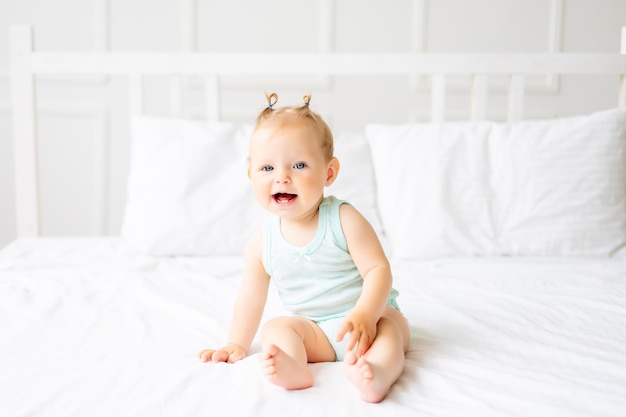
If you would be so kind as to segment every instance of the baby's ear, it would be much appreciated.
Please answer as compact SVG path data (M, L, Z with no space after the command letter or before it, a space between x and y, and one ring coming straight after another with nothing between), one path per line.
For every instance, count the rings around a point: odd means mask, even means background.
M340 170L340 164L339 160L335 157L333 157L329 163L328 167L327 176L326 187L330 186L336 179Z

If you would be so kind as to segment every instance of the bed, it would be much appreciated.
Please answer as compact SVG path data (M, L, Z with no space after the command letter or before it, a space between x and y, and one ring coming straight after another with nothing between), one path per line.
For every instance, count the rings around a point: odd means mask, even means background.
M36 52L32 48L32 28L19 25L11 29L13 134L16 159L18 238L0 251L0 416L169 416L174 415L327 416L623 416L626 410L626 110L625 56L620 54L442 55L282 55ZM249 357L235 364L205 364L197 359L198 350L224 343L243 265L240 248L263 214L255 207L245 175L248 125L219 121L219 76L260 74L316 75L391 74L431 78L431 121L419 123L373 123L356 132L335 132L337 153L342 163L341 179L327 191L351 201L375 226L391 259L399 305L411 323L411 342L404 371L383 403L364 404L346 381L339 363L312 364L316 384L308 390L287 392L266 382L259 371L259 345L256 339ZM124 221L119 236L40 237L34 77L47 74L120 75L127 76L132 147ZM532 74L609 74L615 78L616 108L598 110L590 114L523 121L524 78ZM142 115L142 78L152 73L201 77L206 87L207 121ZM469 121L444 122L446 77L455 74L471 75L473 88ZM487 77L509 75L507 122L485 121ZM263 320L285 313L275 293L271 291Z

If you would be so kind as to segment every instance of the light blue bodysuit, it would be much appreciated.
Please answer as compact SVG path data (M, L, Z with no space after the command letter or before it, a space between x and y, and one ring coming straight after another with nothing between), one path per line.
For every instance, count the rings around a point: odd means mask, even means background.
M341 226L339 214L339 206L347 203L330 196L324 198L319 208L318 229L312 241L304 247L294 246L284 239L280 230L280 218L274 215L265 222L263 233L263 264L278 290L281 299L286 309L294 314L306 317L317 323L325 333L335 350L338 360L342 360L348 338L344 337L344 343L335 342L336 334L343 318L355 305L361 293L363 280L358 271L348 250L346 241ZM390 293L388 304L399 310L395 299L399 293L393 288Z

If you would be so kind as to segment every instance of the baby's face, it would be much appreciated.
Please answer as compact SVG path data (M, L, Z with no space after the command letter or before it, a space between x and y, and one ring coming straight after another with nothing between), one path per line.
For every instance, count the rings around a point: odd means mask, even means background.
M320 138L316 136L314 130L305 125L288 124L280 126L273 125L263 126L256 130L251 137L249 175L252 182L255 198L263 208L283 218L296 220L308 216L314 215L323 197L323 189L334 180L338 167L334 158L328 161L323 152Z

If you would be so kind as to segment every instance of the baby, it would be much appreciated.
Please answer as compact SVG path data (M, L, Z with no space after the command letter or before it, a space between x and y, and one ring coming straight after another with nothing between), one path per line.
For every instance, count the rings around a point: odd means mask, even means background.
M324 197L324 188L331 185L337 177L341 165L333 153L333 137L330 129L323 119L309 108L310 96L305 96L302 106L274 108L279 96L274 93L267 95L268 105L259 115L250 140L250 156L248 172L255 198L261 206L274 215L251 238L246 246L243 279L235 306L228 343L221 348L202 350L199 355L202 361L235 362L245 357L258 329L266 301L270 279L275 283L284 306L293 315L271 319L263 326L260 337L262 369L270 383L291 390L310 388L315 381L307 363L342 361L346 376L356 388L364 402L378 402L382 401L402 372L410 337L408 323L396 304L397 291L392 288L392 277L389 262L373 229L366 219L351 205L332 196Z

